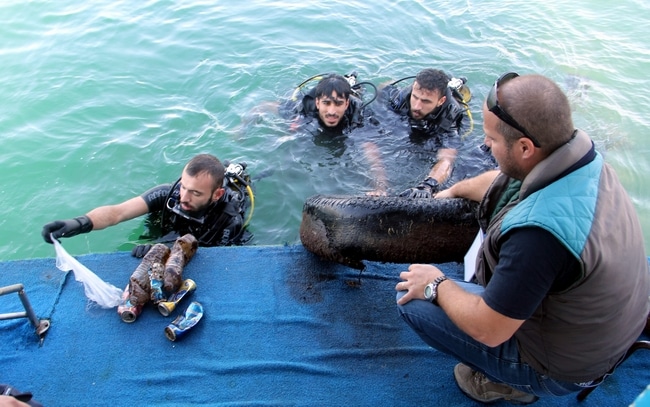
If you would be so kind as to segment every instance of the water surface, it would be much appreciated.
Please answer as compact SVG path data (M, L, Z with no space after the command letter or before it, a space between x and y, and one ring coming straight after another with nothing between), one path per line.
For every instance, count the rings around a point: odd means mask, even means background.
M54 2L32 1L3 1L0 5L0 130L0 168L5 176L0 186L0 260L54 257L54 248L41 240L41 226L52 220L80 216L96 206L123 201L157 184L176 180L189 157L207 151L221 158L247 162L252 176L267 175L255 183L255 211L250 227L257 245L297 243L303 201L314 193L362 193L373 188L360 145L369 140L379 145L391 179L392 193L421 178L432 159L395 133L366 130L338 147L289 132L284 121L268 113L247 124L243 119L262 102L278 100L310 76L325 72L358 72L360 79L378 83L415 74L427 66L468 78L474 97L470 105L475 124L469 142L481 142L481 102L496 77L507 70L548 75L570 94L576 126L586 129L618 173L639 212L648 250L650 238L650 194L648 142L650 100L647 91L650 51L646 41L650 6L642 1L493 1L327 1L219 1L78 2L66 0ZM71 254L125 250L141 233L145 219L139 218L108 229L62 241Z

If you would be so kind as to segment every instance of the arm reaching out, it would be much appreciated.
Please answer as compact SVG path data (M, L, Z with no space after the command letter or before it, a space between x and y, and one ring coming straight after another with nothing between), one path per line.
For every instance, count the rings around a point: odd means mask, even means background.
M370 171L376 188L366 194L372 196L386 196L387 179L384 166L381 159L379 150L375 144L370 142L363 143L363 145L365 156L370 165Z
M456 183L447 189L439 192L435 195L435 198L464 198L479 202L482 200L489 187L500 172L499 170L492 170L481 174L475 177L463 180Z
M148 206L142 197L138 196L119 204L99 207L92 210L86 215L66 220L57 220L44 225L42 232L42 236L47 243L53 243L50 237L50 233L54 239L65 237L70 237L89 232L92 230L99 230L136 217L144 214L148 212Z
M406 190L399 194L400 197L416 198L430 198L438 192L440 185L444 183L450 176L453 170L454 164L457 154L457 149L441 149L437 155L437 161L430 171L427 178L415 187Z

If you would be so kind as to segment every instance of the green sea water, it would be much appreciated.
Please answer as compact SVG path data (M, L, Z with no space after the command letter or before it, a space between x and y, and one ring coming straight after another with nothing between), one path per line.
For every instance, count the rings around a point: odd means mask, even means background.
M649 123L650 99L648 95L650 55L646 22L650 20L650 4L641 0L507 1L247 1L44 1L0 1L0 115L0 260L55 257L53 246L44 243L40 235L43 223L81 215L97 206L121 202L157 184L176 181L185 162L197 153L210 152L221 158L246 162L255 182L255 205L250 227L256 245L296 244L304 199L316 193L362 194L373 187L360 146L367 140L378 144L391 181L390 192L397 192L422 178L432 158L417 152L395 133L370 129L335 146L288 130L285 122L270 112L251 115L261 104L287 96L302 80L323 72L358 73L360 79L378 84L417 73L421 68L434 67L467 78L474 97L470 105L475 129L468 137L479 144L482 137L481 101L498 75L506 71L545 74L561 85L571 98L576 126L586 130L621 178L638 211L644 229L647 252L650 245ZM143 217L100 231L63 240L64 247L73 254L127 250L143 229Z

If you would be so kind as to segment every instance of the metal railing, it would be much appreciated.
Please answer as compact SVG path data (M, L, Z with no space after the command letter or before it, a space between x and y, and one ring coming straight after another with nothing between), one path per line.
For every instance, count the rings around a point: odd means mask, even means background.
M5 320L21 318L27 318L34 327L36 335L39 337L41 342L43 341L45 332L50 328L50 321L45 319L40 320L34 312L29 301L22 284L15 284L0 288L0 296L13 293L17 293L25 310L24 312L17 312L0 314L0 320Z

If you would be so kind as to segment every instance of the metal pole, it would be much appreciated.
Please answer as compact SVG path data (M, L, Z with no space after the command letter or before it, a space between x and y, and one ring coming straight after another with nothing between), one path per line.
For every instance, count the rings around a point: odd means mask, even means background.
M17 293L26 312L17 312L0 314L0 320L4 320L20 318L28 318L30 322L34 327L38 336L41 337L41 342L45 332L50 326L48 320L39 320L36 315L31 305L25 292L23 284L14 284L0 288L0 296L13 293Z

